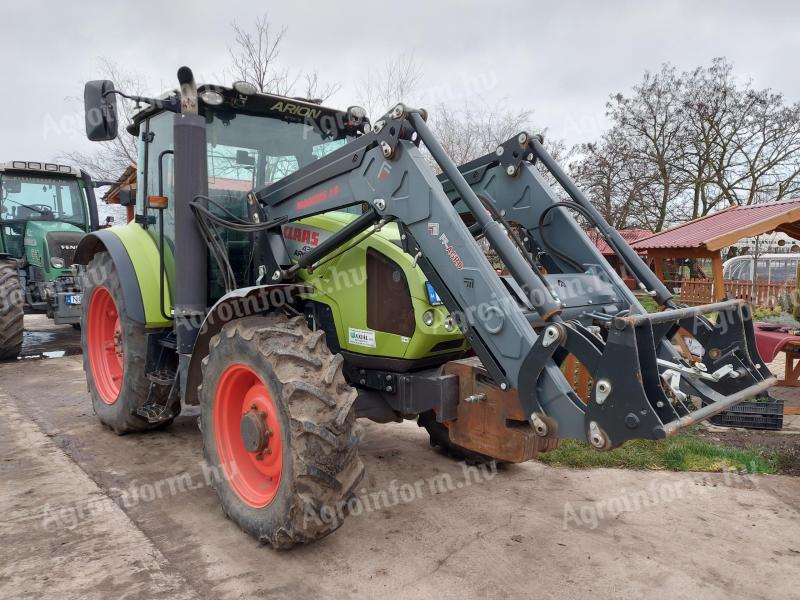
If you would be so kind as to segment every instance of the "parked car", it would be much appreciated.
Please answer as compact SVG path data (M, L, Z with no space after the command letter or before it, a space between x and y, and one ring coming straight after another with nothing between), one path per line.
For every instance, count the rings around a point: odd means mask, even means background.
M787 253L773 254L761 254L756 261L753 256L738 256L723 262L723 276L726 281L754 281L758 283L773 283L780 284L795 280L800 253Z

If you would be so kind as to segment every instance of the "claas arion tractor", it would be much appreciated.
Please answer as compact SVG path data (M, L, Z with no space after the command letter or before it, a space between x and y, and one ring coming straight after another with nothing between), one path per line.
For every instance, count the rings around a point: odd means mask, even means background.
M735 299L697 307L678 306L670 293L545 151L541 138L524 132L498 146L497 151L458 168L429 130L426 111L399 104L371 125L361 107L338 111L313 102L261 93L244 81L225 87L195 84L190 68L178 70L179 89L158 98L135 97L115 89L111 81L91 81L85 87L87 135L96 141L117 136L116 96L146 103L127 129L140 143L135 222L92 233L81 241L75 260L85 266L82 341L89 390L98 419L119 434L154 430L171 422L186 405L198 405L206 461L223 475L215 486L226 514L249 534L280 549L317 539L337 528L342 520L321 518L327 508L345 506L365 471L358 453L357 417L386 423L414 419L450 454L472 461L522 462L556 446L558 438L581 438L600 451L635 439L661 439L754 396L764 395L775 380L755 351L753 328L746 305ZM664 308L649 315L583 231L578 216L605 237L637 284ZM679 330L690 333L704 349L700 361L683 356L671 341ZM578 395L564 369L566 362L586 370L592 386L587 396ZM560 201L539 168L551 174L570 199ZM489 246L502 264L498 274L482 246Z

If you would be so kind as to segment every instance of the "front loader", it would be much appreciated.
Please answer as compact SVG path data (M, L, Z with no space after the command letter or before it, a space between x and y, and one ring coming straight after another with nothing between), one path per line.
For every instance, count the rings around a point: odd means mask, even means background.
M135 222L90 234L81 242L75 259L84 265L83 346L88 385L98 418L118 434L156 429L170 423L185 405L200 405L205 459L221 476L216 486L224 511L246 532L279 549L320 538L337 528L349 502L363 474L355 418L386 422L417 419L435 442L464 460L522 462L555 447L559 438L582 438L601 451L634 439L661 439L750 397L765 394L774 380L756 353L747 306L735 300L691 308L677 306L666 289L545 152L540 139L523 132L487 156L457 168L427 127L427 113L399 104L370 126L362 108L338 111L307 101L257 93L249 83L197 87L188 67L178 71L180 88L158 99L129 96L106 81L88 82L85 91L87 135L98 142L116 137L116 95L148 104L128 129L141 144ZM649 316L575 222L575 212L597 229L640 283L665 309ZM670 342L680 328L693 334L706 350L699 363L682 358ZM569 356L582 364L593 382L588 398L576 394L563 370ZM539 161L572 199L560 202L536 167ZM498 275L477 240L482 239L493 249L509 275ZM422 144L443 173L437 177L421 150Z

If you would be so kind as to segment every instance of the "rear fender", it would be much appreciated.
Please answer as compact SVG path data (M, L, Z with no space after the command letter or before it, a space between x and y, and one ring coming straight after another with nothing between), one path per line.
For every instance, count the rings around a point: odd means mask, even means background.
M202 360L208 355L210 340L229 322L249 316L262 315L288 305L292 305L301 299L302 294L311 292L312 288L302 284L293 284L287 283L240 288L225 295L209 310L199 330L187 368L185 381L182 386L184 393L184 404L199 404L197 390L202 381Z
M97 252L108 252L114 264L121 281L123 294L129 317L137 323L149 328L172 327L172 320L163 317L159 303L159 250L153 238L138 224L129 224L123 226L100 230L86 235L79 244L75 254L75 264L86 265ZM171 304L171 297L168 282L165 275L163 305L167 311ZM166 257L167 265L171 264L171 257Z

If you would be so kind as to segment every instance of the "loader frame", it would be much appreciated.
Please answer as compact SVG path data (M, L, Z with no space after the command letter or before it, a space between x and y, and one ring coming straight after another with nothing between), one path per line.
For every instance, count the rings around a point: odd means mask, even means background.
M397 223L403 248L427 277L480 362L483 380L503 392L513 393L526 423L539 438L584 438L602 451L634 438L660 439L748 398L761 395L776 381L756 353L751 319L746 304L732 300L695 308L678 307L666 288L545 151L541 138L523 132L498 146L497 151L457 168L428 127L426 111L399 104L351 141L272 184L255 189L247 195L248 222L226 222L229 227L251 232L255 255L256 286L233 289L209 308L207 266L210 253L217 262L228 260L208 236L208 198L206 119L198 110L199 96L190 69L183 67L177 75L182 89L167 101L143 99L174 114L173 133L174 183L174 287L165 306L164 237L159 241L159 303L167 328L149 332L148 375L155 385L170 386L168 398L195 404L211 336L242 314L262 314L287 304L300 313L306 300L300 272L309 273L392 222ZM381 367L344 364L351 383L357 382L361 416L373 416L384 403L399 418L434 410L440 423L455 418L462 402L479 403L482 398L460 398L455 376L444 367L448 357L431 356L431 362L410 373L399 371L388 361ZM362 205L363 213L314 247L290 258L284 243L283 226L312 216ZM642 290L653 296L665 310L649 316L567 211L576 212L605 238ZM593 383L589 399L578 397L560 368L570 354L588 370ZM105 99L115 91L107 82L89 82L86 97L99 96L104 119L96 140L109 139L114 109ZM706 348L701 361L696 363L678 354L671 341L682 327ZM146 199L142 227L163 226L162 195ZM509 274L496 273L475 237L485 238ZM555 179L570 200L559 200L539 168ZM437 177L419 146L423 145L443 173ZM175 413L148 406L148 411L171 420ZM226 90L234 107L242 99ZM166 363L152 357L168 355Z
M739 300L692 308L677 307L667 289L583 195L542 146L541 140L524 132L499 147L497 152L457 169L426 125L426 113L400 105L376 123L373 132L270 186L254 191L253 219L285 223L367 201L369 207L361 217L292 264L283 257L272 256L273 280L292 279L299 269L312 268L327 255L370 229L398 220L408 246L495 383L503 390L516 389L532 428L543 437L586 437L597 449L607 449L634 438L660 439L747 398L763 394L775 381L756 352L747 307ZM562 214L561 207L576 209L597 228L640 284L666 309L649 316L574 221ZM588 404L581 402L559 369L556 353L576 355L596 381ZM473 230L487 239L511 274L509 285L499 278L453 205L461 203L475 222ZM693 334L707 350L699 367L679 355L670 342L680 326ZM527 232L528 245L539 253L536 258L516 246L502 220L490 217L475 188L499 213L508 215ZM533 165L537 159L571 197L570 202L560 202ZM576 308L559 294L560 277L571 276L584 303ZM444 173L437 181L419 149L423 143ZM546 230L556 239L569 240L570 250L558 251L543 235ZM604 284L614 290L612 302L592 288ZM701 398L703 408L694 408L689 397ZM548 264L546 277L537 267ZM716 313L716 322L703 316Z

